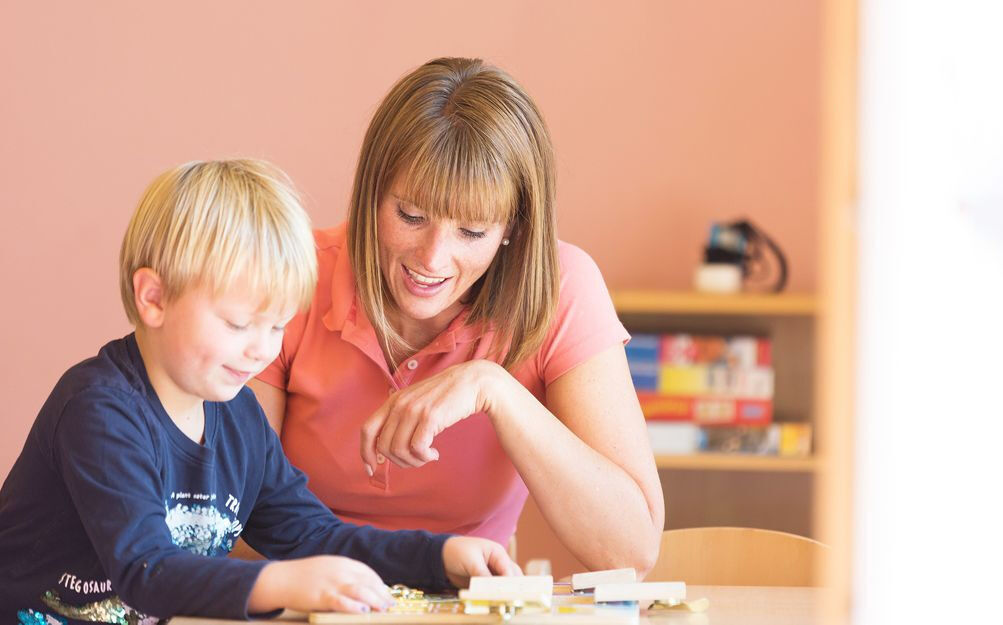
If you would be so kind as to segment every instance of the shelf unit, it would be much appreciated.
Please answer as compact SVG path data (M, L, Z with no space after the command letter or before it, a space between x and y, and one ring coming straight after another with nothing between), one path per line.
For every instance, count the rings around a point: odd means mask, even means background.
M812 422L814 411L814 386L815 329L818 305L814 295L805 293L716 295L683 291L647 290L616 290L611 295L620 319L631 333L675 333L748 334L771 337L775 375L774 421ZM698 453L694 454L656 456L667 504L667 528L701 525L742 525L784 530L812 536L811 509L818 462L816 457L781 457L746 454Z
M656 465L660 469L740 471L785 472L814 472L818 466L815 457L782 457L746 454L712 453L700 453L696 454L655 454Z
M611 293L615 308L620 314L627 315L649 314L664 315L704 314L729 316L738 315L796 316L812 315L816 314L816 298L809 294L711 294L675 291L639 290L620 290Z

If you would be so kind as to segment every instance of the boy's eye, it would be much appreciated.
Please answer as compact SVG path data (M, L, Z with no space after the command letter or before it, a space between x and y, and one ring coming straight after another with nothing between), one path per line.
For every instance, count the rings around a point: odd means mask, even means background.
M417 215L413 215L408 213L404 211L398 203L397 212L400 219L407 223L412 225L416 225L420 224L424 221L424 217Z
M226 324L229 328L233 330L238 331L246 330L248 326L246 325L240 325L232 322L226 319Z

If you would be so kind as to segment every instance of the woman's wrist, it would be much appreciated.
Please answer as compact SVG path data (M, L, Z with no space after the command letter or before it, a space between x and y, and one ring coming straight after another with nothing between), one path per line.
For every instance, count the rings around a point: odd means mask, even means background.
M512 402L518 397L518 391L523 390L521 386L509 372L500 365L492 361L482 360L477 362L481 369L478 374L479 386L484 411L492 421L495 426L513 411Z

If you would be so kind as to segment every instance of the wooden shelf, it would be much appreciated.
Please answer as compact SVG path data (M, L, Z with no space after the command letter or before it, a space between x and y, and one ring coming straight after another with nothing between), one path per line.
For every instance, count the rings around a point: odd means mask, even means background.
M662 454L656 454L655 458L658 468L665 469L778 472L815 472L818 463L814 457L785 457L730 453L699 453L674 455Z
M623 314L689 314L734 315L797 316L813 316L817 309L815 295L805 293L775 294L711 294L682 291L644 290L616 290L611 293L616 310Z

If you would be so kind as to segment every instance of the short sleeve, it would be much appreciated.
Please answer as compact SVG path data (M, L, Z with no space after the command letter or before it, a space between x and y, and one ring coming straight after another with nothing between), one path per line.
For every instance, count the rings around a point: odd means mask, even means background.
M262 371L258 374L257 379L283 390L288 387L289 374L294 359L304 336L310 310L306 310L296 315L286 327L281 350L277 358Z
M616 345L622 345L629 341L630 336L618 318L608 291L599 268L590 256L578 247L561 242L559 249L559 259L561 275L558 307L552 324L537 355L537 366L545 385L549 385L560 376L604 350Z

